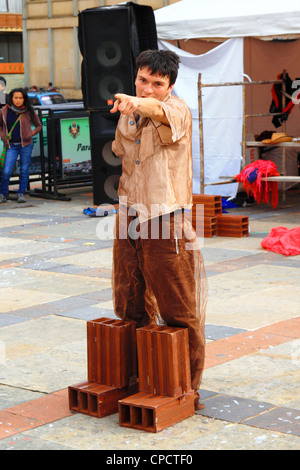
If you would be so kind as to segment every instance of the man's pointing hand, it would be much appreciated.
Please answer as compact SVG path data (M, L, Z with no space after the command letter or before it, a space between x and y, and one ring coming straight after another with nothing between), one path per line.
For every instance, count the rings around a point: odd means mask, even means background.
M123 114L127 115L131 115L137 108L141 100L137 97L132 96L120 93L119 93L115 95L116 100L114 103L113 108L109 112L114 113L118 111Z

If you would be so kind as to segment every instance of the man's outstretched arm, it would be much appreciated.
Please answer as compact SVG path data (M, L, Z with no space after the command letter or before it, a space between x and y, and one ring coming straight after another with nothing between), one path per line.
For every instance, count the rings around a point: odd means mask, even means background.
M119 112L126 115L130 115L136 112L143 117L148 117L152 119L160 122L166 125L170 125L164 111L161 101L151 97L143 98L128 95L120 93L115 95L116 100L113 107L110 111L112 113Z

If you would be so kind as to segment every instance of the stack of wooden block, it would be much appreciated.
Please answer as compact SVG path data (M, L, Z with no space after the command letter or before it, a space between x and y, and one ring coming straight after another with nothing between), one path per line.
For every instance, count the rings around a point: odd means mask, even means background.
M193 194L192 220L192 224L196 232L197 236L212 237L217 235L217 228L218 216L222 215L222 201L221 196L199 195Z
M119 422L120 426L152 432L157 432L194 414L194 392L191 388L190 366L188 336L188 329L163 326L149 326L137 329L134 322L101 318L87 322L87 338L88 380L68 387L70 410L86 414L99 418L119 412Z
M87 375L88 380L68 387L69 399L69 406L70 410L75 411L97 417L102 417L118 412L118 400L138 392L136 345L136 328L134 322L109 319L110 318L101 318L87 322Z
M191 222L196 232L197 236L208 237L218 236L239 237L249 236L249 221L247 216L227 214L222 214L222 197L217 195L207 195L193 194L193 205Z
M139 380L139 393L119 401L119 422L121 426L152 432L157 432L184 419L194 415L194 393L191 388L190 365L187 329L162 326L149 326L137 329L137 345Z

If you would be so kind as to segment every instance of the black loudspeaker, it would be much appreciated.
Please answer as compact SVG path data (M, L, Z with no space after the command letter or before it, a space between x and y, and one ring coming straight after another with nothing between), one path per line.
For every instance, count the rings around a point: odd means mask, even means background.
M95 206L105 203L113 204L118 202L118 188L119 180L122 170L122 160L113 154L112 149L112 143L115 137L115 133L117 121L108 117L97 111L91 111L89 114L91 151L93 182L93 198Z
M142 50L149 49L157 49L157 40L155 20L152 7L138 5L128 2L127 4L114 6L87 9L79 13L79 20L78 37L80 50L83 57L81 74L82 78L82 90L85 109L96 110L108 113L117 92L135 95L135 59Z

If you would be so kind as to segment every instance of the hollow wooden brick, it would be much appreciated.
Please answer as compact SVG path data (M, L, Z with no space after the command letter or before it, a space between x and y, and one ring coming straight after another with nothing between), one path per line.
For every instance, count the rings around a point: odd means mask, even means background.
M198 194L194 194L193 197L193 212L195 213L197 204L203 204L204 208L204 216L207 216L212 217L222 213L222 197L218 195L210 195Z
M140 392L132 396L119 400L119 422L120 426L151 432L158 432L193 415L195 411L194 408L194 392L185 394L179 397L171 397L151 394L143 392Z
M136 328L134 322L110 319L106 318L101 318L87 322L87 350L88 372L88 381L97 383L114 387L125 387L136 381L137 377L136 338Z
M190 364L188 338L188 333L187 329L164 326L148 326L137 329L138 370L139 380L139 391L166 396L177 397L191 391L191 385Z
M87 381L68 387L69 405L69 410L100 418L119 412L118 411L118 401L138 392L138 382L130 386L118 388Z
M218 236L238 237L249 236L249 220L248 216L237 215L227 214L223 214L220 216L218 216Z

